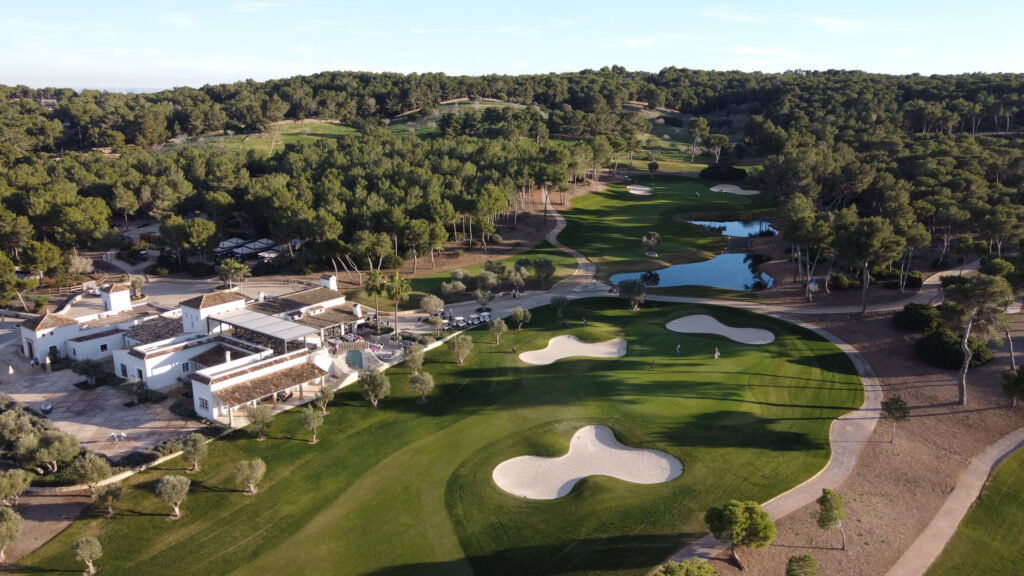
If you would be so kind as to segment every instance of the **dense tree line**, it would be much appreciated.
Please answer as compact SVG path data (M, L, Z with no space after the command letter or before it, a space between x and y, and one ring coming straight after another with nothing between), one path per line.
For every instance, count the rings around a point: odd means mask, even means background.
M665 69L655 74L615 67L564 74L464 77L334 72L263 82L249 81L144 94L0 87L0 248L26 271L44 273L67 267L71 248L110 248L122 243L114 224L138 216L158 219L168 244L204 254L226 230L265 234L298 251L298 257L358 273L432 255L446 241L460 239L486 246L499 222L516 222L534 185L554 192L587 175L597 178L618 154L632 156L650 122L623 107L629 100L667 106L693 116L688 125L701 146L717 159L733 145L702 117L734 114L747 119L736 148L767 158L761 185L781 197L783 234L794 246L795 273L809 282L825 262L859 273L865 292L879 270L896 271L902 288L914 257L926 254L938 264L982 249L998 252L1015 243L1024 222L1024 141L1016 133L1022 75L894 76L838 71L769 74ZM230 130L262 130L272 121L327 117L358 127L358 136L289 145L273 156L185 148L158 154L146 148L175 136ZM431 111L441 101L463 96L495 98L518 104L440 116L438 138L397 136L381 128L387 119L411 110ZM209 222L186 218L195 209L210 215ZM577 139L575 144L552 143L552 134ZM113 154L82 150L111 145Z

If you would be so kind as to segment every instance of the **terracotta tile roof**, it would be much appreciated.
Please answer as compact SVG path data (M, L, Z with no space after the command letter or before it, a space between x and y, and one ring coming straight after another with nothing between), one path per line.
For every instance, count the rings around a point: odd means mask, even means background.
M185 306L195 309L203 309L231 302L248 299L245 296L237 292L219 291L195 297L181 302L181 306Z
M360 319L353 314L347 311L336 308L332 308L315 315L307 314L295 321L316 328L324 328L341 324L353 322Z
M281 298L294 302L299 303L301 307L319 304L340 298L344 296L341 292L324 287L317 287L285 295Z
M128 291L129 289L127 286L119 284L113 284L101 290L104 292L112 293L119 292Z
M237 406L275 393L297 385L306 383L327 375L327 372L312 364L306 363L290 367L244 382L232 385L213 392L218 398L231 406Z
M72 317L60 314L52 313L48 313L40 317L27 320L21 323L21 326L36 332L59 327L64 326L77 324L77 321Z
M123 330L118 329L114 329L86 335L75 338L69 339L68 342L81 342L88 341L118 334L123 332Z
M147 344L175 337L183 333L183 327L180 319L164 317L159 317L154 319L141 322L128 330L127 336L141 344Z

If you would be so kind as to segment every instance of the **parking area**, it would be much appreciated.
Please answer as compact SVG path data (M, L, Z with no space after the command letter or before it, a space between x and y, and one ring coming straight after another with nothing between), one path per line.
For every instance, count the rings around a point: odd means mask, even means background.
M118 458L134 451L148 448L164 439L184 434L200 427L200 422L175 415L168 410L173 397L158 404L144 404L131 407L123 406L133 398L128 394L109 387L86 390L75 388L74 383L82 381L83 377L69 370L48 373L40 367L32 367L19 351L16 322L2 322L0 326L0 390L38 413L44 401L54 406L47 416L60 430L76 435L85 447L112 458Z

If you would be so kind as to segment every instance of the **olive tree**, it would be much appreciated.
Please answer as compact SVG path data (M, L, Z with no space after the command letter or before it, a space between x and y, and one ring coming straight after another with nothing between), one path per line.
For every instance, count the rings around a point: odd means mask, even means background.
M94 565L95 561L102 557L102 546L96 537L85 537L78 540L72 545L72 549L75 554L76 559L86 563L86 574L93 575L97 571Z
M641 280L637 279L626 279L618 281L617 288L619 296L629 301L631 310L637 310L640 304L644 302L647 288L645 283Z
M566 296L560 295L556 295L551 298L550 303L555 309L557 318L561 318L564 308L569 304L569 300Z
M15 468L0 473L0 503L9 506L17 506L20 497L30 485L32 477L24 470Z
M256 405L248 410L247 415L250 425L257 435L258 441L263 441L265 437L265 433L272 425L274 418L274 412L270 407L263 405Z
M97 487L95 490L94 502L98 505L107 509L107 516L113 516L116 503L120 501L123 492L122 483L118 482Z
M507 326L503 319L499 318L496 318L491 321L490 326L490 331L494 334L495 338L495 346L500 345L500 339L503 333L507 330Z
M187 497L191 482L187 477L176 475L166 475L160 479L156 486L155 492L159 499L173 508L173 514L172 518L176 519L181 517L180 508L181 505Z
M312 407L307 405L303 409L300 415L300 419L303 426L312 432L312 437L309 443L315 445L318 441L316 431L323 424L324 416L322 412Z
M20 535L24 526L24 522L21 516L11 508L7 507L0 507L0 561L4 560L4 555L7 547L15 541Z
M422 373L413 374L409 379L409 384L414 391L420 395L418 403L422 404L427 402L426 396L434 387L434 380L431 374L424 372Z
M435 295L429 294L420 299L420 306L423 311L429 315L434 316L438 315L443 311L445 306L443 300Z
M88 485L90 489L90 494L94 496L95 490L95 484L99 481L109 477L112 472L109 462L103 457L97 454L91 452L87 452L74 460L70 466L71 475L75 478L77 482Z
M414 374L419 372L422 367L424 360L424 347L417 343L413 343L406 352L404 363L406 367L410 369Z
M314 401L314 405L321 410L322 414L325 415L329 414L328 407L335 397L335 390L329 387L325 384L321 386Z
M359 386L365 398L369 401L373 408L377 408L380 400L390 395L390 379L382 372L372 370L362 374L358 381Z
M206 438L201 434L193 432L183 439L182 446L182 456L184 460L188 465L187 472L198 472L201 468L200 461L208 454L208 448Z
M521 330L523 325L530 322L532 315L530 311L521 307L516 307L510 311L510 318L516 323L517 331Z
M462 333L451 338L448 342L448 348L456 357L460 365L463 365L466 358L473 348L473 339L468 335Z
M265 462L259 458L239 462L235 467L233 471L233 475L236 482L245 488L246 494L256 494L258 490L257 485L266 473L267 468Z
M706 512L704 519L714 537L721 541L729 543L732 558L742 571L746 569L736 553L736 546L758 548L769 546L776 536L776 528L769 516L757 502L731 500L727 505L709 508Z

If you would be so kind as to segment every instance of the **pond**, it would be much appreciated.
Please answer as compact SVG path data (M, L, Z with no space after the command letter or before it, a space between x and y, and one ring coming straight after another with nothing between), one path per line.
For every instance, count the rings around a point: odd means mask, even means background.
M726 253L706 261L675 265L655 271L660 278L657 287L669 287L690 285L705 286L733 290L747 290L772 287L774 280L769 276L751 271L757 256L738 253ZM642 277L644 272L613 274L609 280L614 284L625 279L636 279Z
M727 236L736 237L746 237L752 235L757 235L766 231L776 232L766 220L755 220L747 222L737 221L702 221L694 220L688 222L691 224L708 228L724 228L722 233Z

